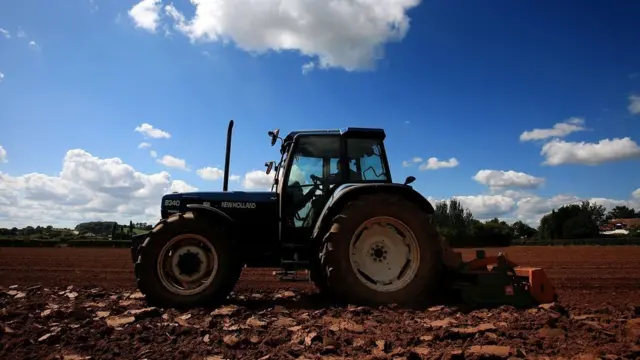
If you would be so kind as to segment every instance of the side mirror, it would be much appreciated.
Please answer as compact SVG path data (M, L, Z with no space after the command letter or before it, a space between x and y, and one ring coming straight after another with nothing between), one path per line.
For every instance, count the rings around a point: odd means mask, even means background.
M408 185L414 182L417 179L413 176L409 176L405 179L404 184L404 185Z
M268 134L271 138L271 146L274 146L279 136L279 129L277 129L273 131L269 131Z
M265 162L265 166L267 167L266 172L266 174L270 174L270 173L272 170L274 163L273 161L268 161L270 162Z

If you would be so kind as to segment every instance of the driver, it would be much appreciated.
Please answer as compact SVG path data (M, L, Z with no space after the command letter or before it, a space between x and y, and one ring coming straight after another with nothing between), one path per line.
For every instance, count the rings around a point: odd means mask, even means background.
M338 183L341 179L340 165L336 165L337 168L335 173L329 175L327 179L329 183L329 184L333 184ZM359 173L351 168L350 166L347 181L361 181L362 179ZM351 162L352 160L348 161Z

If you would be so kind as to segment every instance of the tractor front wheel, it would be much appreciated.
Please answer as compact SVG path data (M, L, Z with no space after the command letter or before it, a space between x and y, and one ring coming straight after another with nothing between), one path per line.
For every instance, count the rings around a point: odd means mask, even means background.
M225 300L239 279L242 268L232 248L226 227L208 221L205 214L189 212L183 214L175 214L158 224L139 248L135 271L139 288L151 305L163 307L183 308L201 306L214 306Z
M412 202L400 196L385 194L361 196L346 205L334 219L328 234L325 236L322 263L326 275L328 290L338 301L361 304L377 305L394 303L409 306L422 305L436 298L436 287L439 283L442 266L442 252L439 236L428 216Z

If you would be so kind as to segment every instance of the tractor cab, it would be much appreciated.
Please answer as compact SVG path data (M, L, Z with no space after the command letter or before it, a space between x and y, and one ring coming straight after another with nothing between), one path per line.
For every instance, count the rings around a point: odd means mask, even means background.
M281 158L275 169L273 188L279 195L280 229L280 240L283 245L283 266L286 267L287 259L293 264L306 264L306 251L313 249L308 245L319 216L337 190L353 184L391 183L392 180L384 146L385 132L381 129L346 128L338 130L304 131L291 132L283 138L279 138L279 129L269 133L273 146L279 139ZM267 162L267 172L271 171L276 162ZM297 248L306 250L299 252L286 250Z

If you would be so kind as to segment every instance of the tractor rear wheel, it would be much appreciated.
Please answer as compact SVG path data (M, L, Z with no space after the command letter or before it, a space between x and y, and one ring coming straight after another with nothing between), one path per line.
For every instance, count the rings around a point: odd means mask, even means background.
M149 304L160 307L171 308L184 308L200 306L214 306L224 301L239 279L242 267L232 248L227 227L219 226L204 214L191 212L175 214L160 222L152 231L149 236L139 248L137 261L135 265L135 272L139 289L144 294Z
M321 261L326 275L328 291L335 299L342 302L373 305L396 304L407 306L421 306L436 298L436 287L439 283L442 267L442 251L439 236L428 215L412 202L401 196L387 194L364 195L347 204L334 219L331 227L325 238Z

